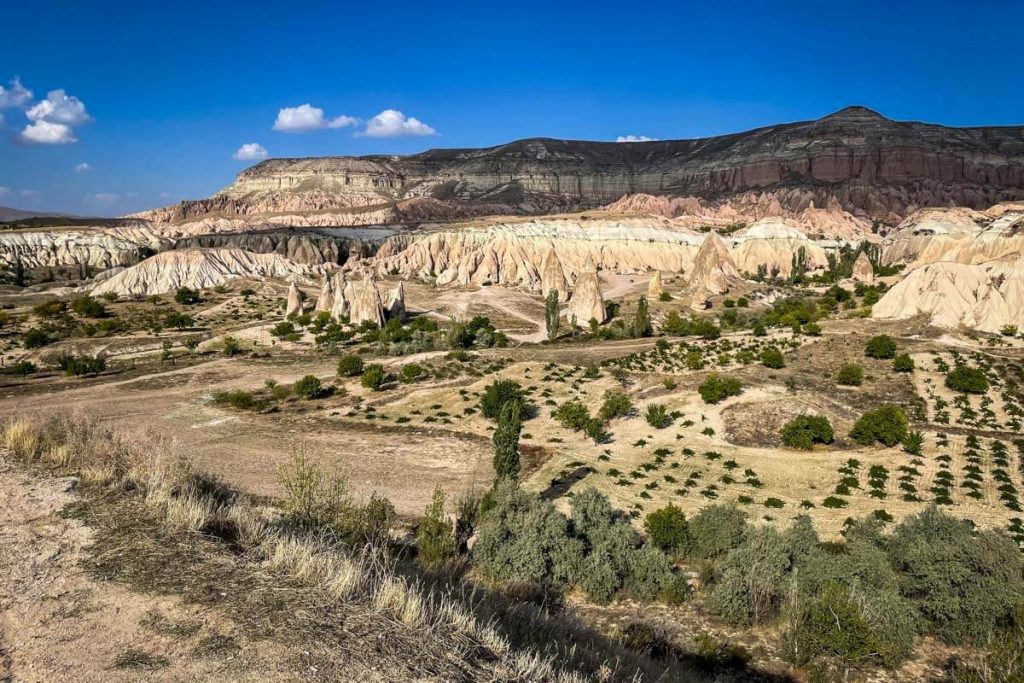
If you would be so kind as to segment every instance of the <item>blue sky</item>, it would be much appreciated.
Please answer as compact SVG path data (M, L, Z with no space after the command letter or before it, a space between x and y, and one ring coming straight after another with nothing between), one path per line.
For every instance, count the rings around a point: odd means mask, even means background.
M151 2L146 1L4 2L5 49L0 52L0 115L0 205L108 216L212 194L254 161L232 159L243 144L258 144L272 156L405 153L436 147L486 146L531 136L610 140L629 135L666 139L715 135L778 122L816 118L850 104L865 104L890 117L959 125L1024 125L1024 57L1020 35L1024 2L795 2L633 3L592 1L440 2ZM281 110L307 104L323 112L297 111L283 121L321 124L305 132L273 130ZM10 83L16 76L32 98Z

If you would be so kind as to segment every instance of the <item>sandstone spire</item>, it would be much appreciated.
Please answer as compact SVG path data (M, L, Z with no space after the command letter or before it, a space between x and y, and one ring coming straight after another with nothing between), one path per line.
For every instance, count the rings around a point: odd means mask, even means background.
M351 291L349 285L351 284L346 282L343 275L337 275L337 282L333 284L334 297L331 310L332 317L339 320L349 315L350 309L350 302L348 296Z
M301 315L303 312L303 308L301 294L294 279L292 279L290 285L287 297L287 302L285 312L286 318L293 315Z
M381 327L385 324L385 315L379 290L375 281L372 277L366 276L361 284L353 288L353 293L350 303L350 321L357 325L363 322L371 322Z
M712 231L707 234L696 256L688 285L688 290L691 306L701 308L708 297L727 292L733 286L739 283L742 279L725 243L717 233Z
M557 290L559 301L565 301L568 299L569 289L568 283L565 277L562 265L553 247L545 256L542 267L541 280L541 294L546 297L551 290Z
M571 321L575 318L576 323L581 326L586 326L592 318L599 323L603 323L605 319L605 306L600 289L600 284L596 269L591 258L587 256L581 272L576 281L573 293L566 311L566 317Z
M874 279L874 273L872 265L866 253L862 251L854 262L852 272L852 277L854 281L868 283L872 283Z
M648 285L648 298L652 300L657 300L658 298L664 291L662 281L661 272L656 270Z
M390 319L404 320L406 316L406 312L404 288L404 283L400 281L397 287L389 291L387 299L387 317Z
M324 312L331 313L334 303L334 291L332 277L326 276L314 309L315 313Z

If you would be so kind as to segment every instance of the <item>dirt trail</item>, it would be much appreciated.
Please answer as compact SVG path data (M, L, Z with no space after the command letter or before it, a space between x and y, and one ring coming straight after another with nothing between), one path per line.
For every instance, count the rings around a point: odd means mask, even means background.
M62 682L153 681L293 681L305 678L277 645L264 642L254 643L234 633L232 625L210 609L184 605L176 598L140 595L115 584L98 582L84 572L82 566L93 531L78 520L63 517L60 511L75 500L75 479L40 478L21 471L0 452L0 681Z

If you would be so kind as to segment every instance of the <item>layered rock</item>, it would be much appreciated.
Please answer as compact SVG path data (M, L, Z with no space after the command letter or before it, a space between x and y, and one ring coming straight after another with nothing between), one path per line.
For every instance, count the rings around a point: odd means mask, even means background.
M594 262L588 257L585 261L577 278L565 314L570 323L574 322L578 325L585 326L593 319L599 324L604 322L606 317L606 310L601 291L600 283Z
M726 293L733 287L743 281L725 243L717 233L711 232L706 237L695 259L687 287L687 293L691 306L700 309L709 297Z
M778 271L781 276L788 277L792 272L794 257L803 249L803 259L809 271L827 267L828 263L825 245L835 249L839 243L810 240L805 232L781 218L765 218L744 229L738 231L731 236L731 240L735 246L729 252L736 266L741 272L756 273L759 266L764 266L768 272Z
M357 325L364 322L370 322L382 328L386 320L385 312L381 297L376 281L370 277L365 277L361 283L354 285L349 302L349 314L350 322Z
M1020 325L1024 320L1024 258L1018 255L980 264L941 262L920 266L891 288L872 309L872 317L902 319L923 315L934 325L947 328L967 327L993 333L998 332L1006 325Z
M158 254L124 270L94 286L91 291L97 295L109 292L122 296L142 296L171 292L183 287L200 290L212 288L240 277L264 279L277 278L307 277L316 272L312 269L293 263L276 254L256 254L239 250L194 250L169 251Z
M861 282L869 284L874 281L874 269L866 252L862 251L855 260L852 269L852 279L856 282Z
M558 292L558 300L563 302L567 300L569 295L569 286L565 276L561 262L558 257L555 249L550 249L544 259L541 274L541 294L547 296L549 292L554 291Z
M882 248L882 261L888 264L903 264L910 267L942 261L978 264L1024 252L1024 205L1020 204L995 205L983 213L963 208L929 209L916 212L901 223L896 231L884 240Z
M34 232L21 231L0 233L0 268L12 268L19 260L24 268L86 267L101 270L138 263L153 253L153 247L160 245L159 240L131 238L112 233L89 230L62 230Z

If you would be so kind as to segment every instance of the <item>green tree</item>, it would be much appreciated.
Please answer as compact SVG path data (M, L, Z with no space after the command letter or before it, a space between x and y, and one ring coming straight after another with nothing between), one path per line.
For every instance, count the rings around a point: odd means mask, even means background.
M200 297L198 292L187 287L179 287L175 294L175 301L181 305L192 305L200 302Z
M381 390L387 379L387 374L382 365L376 364L371 364L366 367L361 376L361 385L366 388L376 391Z
M340 377L353 377L361 374L364 369L363 359L357 354L351 353L343 356L339 359L337 366L337 375Z
M520 403L525 407L525 395L520 384L510 379L498 379L486 387L480 403L482 414L489 419L497 419L506 403L513 401Z
M945 385L952 390L966 393L983 394L987 392L989 387L989 383L985 374L982 370L969 367L961 364L946 374Z
M713 373L698 386L698 391L705 403L716 404L729 397L739 395L742 391L742 384L738 379Z
M827 417L816 415L801 415L786 423L781 430L782 441L787 446L810 451L815 443L830 444L834 439L833 429Z
M295 394L308 400L318 398L324 395L326 392L320 380L315 375L306 375L297 381L293 387Z
M858 364L843 364L838 373L836 379L837 384L847 386L860 386L863 382L863 370Z
M875 410L866 412L858 419L850 433L851 438L859 444L869 446L878 443L891 447L902 442L907 437L908 425L908 420L905 412L899 406L892 404L884 404Z
M512 400L504 405L499 416L496 429L493 436L494 451L493 462L496 478L518 478L520 471L519 440L522 427L522 404Z
M761 355L761 361L764 366L773 369L780 369L785 367L785 360L781 351L772 345L763 351Z
M905 353L896 356L893 361L893 369L897 372L912 372L915 368L915 363L909 354Z
M685 515L680 508L670 503L669 505L648 514L644 521L644 528L651 543L663 551L683 555L688 553L691 542L689 527Z
M652 335L653 331L650 319L649 306L646 297L641 296L638 301L631 330L633 337L647 337Z
M558 336L560 320L559 303L559 296L558 291L553 289L546 295L545 304L546 328L549 341L554 341Z
M894 359L898 350L895 342L889 335L878 335L871 338L868 342L865 348L865 355L872 358L881 359Z
M426 507L425 516L417 530L418 562L429 569L439 569L454 557L455 551L454 524L445 516L444 510L445 504L445 494L439 485L435 490L430 504Z

